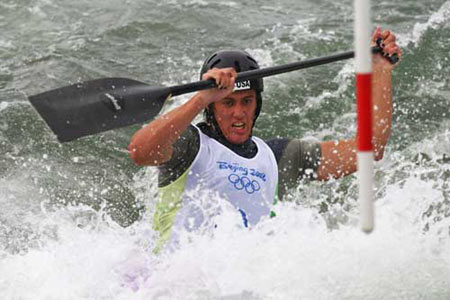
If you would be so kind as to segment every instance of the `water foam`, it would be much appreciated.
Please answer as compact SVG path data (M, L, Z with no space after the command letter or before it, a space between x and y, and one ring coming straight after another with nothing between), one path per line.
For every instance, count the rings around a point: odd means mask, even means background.
M450 282L450 255L447 250L450 244L441 231L450 225L450 220L445 220L425 232L423 213L429 205L442 200L442 193L436 189L434 180L423 180L413 174L404 180L388 185L386 193L376 203L376 228L372 235L362 234L357 225L357 213L349 212L349 222L336 230L330 230L322 216L314 209L302 207L292 203L278 204L276 218L265 220L250 230L241 227L238 214L227 206L222 207L223 213L216 217L217 229L207 234L188 233L177 251L152 254L153 234L150 220L144 219L127 228L118 227L102 210L96 212L87 206L63 207L49 211L43 208L36 216L36 232L53 227L54 235L42 235L40 246L31 248L20 255L3 252L0 256L0 273L9 275L0 279L0 294L5 300L21 294L21 299L98 299L103 298L126 299L278 299L361 299L400 298L417 299L424 297L443 299L449 295L447 287Z
M391 186L387 195L377 203L377 229L370 237L360 232L357 226L349 225L330 232L321 216L312 210L304 209L289 203L282 204L279 208L279 217L262 223L250 232L231 227L224 231L218 232L214 237L200 236L191 244L187 245L166 259L149 280L158 282L158 287L149 286L145 295L165 294L170 299L186 294L194 298L205 294L214 298L236 295L250 294L262 299L296 298L327 299L357 299L362 298L375 299L398 296L417 298L421 295L445 295L445 286L448 282L450 256L446 252L447 242L439 242L436 236L424 234L419 216L428 202L439 197L439 193L433 192L433 184L410 178L403 187ZM424 291L424 285L433 289ZM172 290L171 282L177 289ZM423 192L425 196L420 196L419 191Z

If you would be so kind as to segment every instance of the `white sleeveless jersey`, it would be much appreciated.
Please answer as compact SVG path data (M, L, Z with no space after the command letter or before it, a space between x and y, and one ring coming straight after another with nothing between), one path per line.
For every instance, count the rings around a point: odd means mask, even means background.
M199 129L200 139L200 150L192 165L186 184L186 191L198 189L199 188L213 191L217 191L220 197L230 202L235 208L241 212L245 226L257 224L262 216L269 215L273 204L276 193L278 174L277 164L273 152L265 142L255 136L251 139L256 143L258 151L255 157L248 159L238 155L228 148L217 141L205 135ZM186 200L190 197L190 193L185 193Z
M278 171L277 163L273 152L264 141L256 137L252 137L258 150L254 158L245 158L238 155L231 150L214 139L204 134L197 128L200 138L200 149L190 168L179 178L174 182L160 189L160 200L154 219L154 228L160 232L160 244L170 239L172 226L193 230L208 221L198 203L199 199L205 196L204 190L209 195L215 195L228 202L241 213L243 225L247 227L256 224L264 216L269 216L277 195Z

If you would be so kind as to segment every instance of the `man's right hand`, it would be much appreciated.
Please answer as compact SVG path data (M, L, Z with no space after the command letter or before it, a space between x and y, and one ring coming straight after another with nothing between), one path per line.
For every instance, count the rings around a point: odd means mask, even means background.
M237 75L236 71L232 68L214 68L207 71L202 77L203 81L204 80L214 79L218 87L213 89L209 89L198 92L198 96L205 102L205 106L207 106L211 103L217 102L225 98L233 92L235 81Z

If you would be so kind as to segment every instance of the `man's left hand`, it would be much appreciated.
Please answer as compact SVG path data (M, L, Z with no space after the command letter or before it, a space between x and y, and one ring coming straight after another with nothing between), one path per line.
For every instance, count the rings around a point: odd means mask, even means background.
M399 62L392 65L386 57L396 54L400 60L402 53L401 49L396 42L396 36L391 31L387 30L382 31L379 26L375 31L372 36L372 46L377 46L377 40L381 39L380 47L381 47L383 51L380 55L375 55L373 61L374 64L382 64L383 68L387 68L391 70L397 66Z

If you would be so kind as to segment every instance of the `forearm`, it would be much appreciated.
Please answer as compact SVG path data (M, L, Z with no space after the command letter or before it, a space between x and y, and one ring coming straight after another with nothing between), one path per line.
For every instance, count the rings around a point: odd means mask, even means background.
M209 104L197 93L196 95L184 104L178 107L164 115L156 119L135 133L131 140L129 147L130 157L134 160L136 164L143 165L159 165L167 161L171 158L173 151L172 145L187 128L195 117Z
M392 68L384 58L380 57L374 59L373 67L372 90L373 112L373 137L374 155L376 160L381 160L383 156L386 144L387 144L391 129L393 105L392 104L392 85L391 78Z

